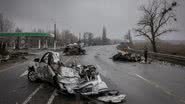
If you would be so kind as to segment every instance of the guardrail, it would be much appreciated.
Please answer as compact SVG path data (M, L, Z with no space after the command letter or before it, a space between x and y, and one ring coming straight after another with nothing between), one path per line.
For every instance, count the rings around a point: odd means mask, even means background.
M155 59L162 61L166 61L177 64L184 65L185 65L185 57L181 56L174 55L164 54L160 53L148 52L148 56ZM143 50L139 50L129 49L130 52L137 53L143 55L144 51L143 53Z

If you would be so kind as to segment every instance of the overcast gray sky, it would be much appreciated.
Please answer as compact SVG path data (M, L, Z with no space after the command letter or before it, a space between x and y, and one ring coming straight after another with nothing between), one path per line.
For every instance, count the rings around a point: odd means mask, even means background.
M149 0L0 0L0 12L7 16L15 22L17 26L28 32L36 28L40 28L45 30L49 30L53 29L53 24L56 20L57 27L60 31L68 29L77 34L85 32L91 32L99 36L102 34L103 25L106 27L108 36L110 38L115 38L119 39L123 37L129 29L136 27L137 22L142 13L138 9L140 5L145 4ZM185 39L185 2L181 2L181 6L177 8L177 17L178 21L176 27L181 31L172 34L168 37L164 36L163 38L168 39ZM183 0L176 0L181 1Z

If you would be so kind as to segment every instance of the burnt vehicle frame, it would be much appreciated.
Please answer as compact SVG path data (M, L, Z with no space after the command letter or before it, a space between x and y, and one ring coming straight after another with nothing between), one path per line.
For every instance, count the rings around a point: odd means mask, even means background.
M86 54L86 50L81 47L80 45L76 44L70 44L68 45L64 48L63 54L64 53L66 55L85 55Z
M69 93L70 95L79 94L83 96L97 96L96 99L97 100L104 102L106 102L117 103L125 101L126 95L122 94L119 94L119 92L115 90L109 90L108 87L104 81L102 81L100 74L96 71L96 67L93 65L74 65L66 66L62 63L60 62L57 52L48 52L44 54L41 59L39 58L35 58L32 65L29 65L28 70L28 74L27 76L29 81L34 82L38 80L40 80L50 82L57 85L60 92L62 92L67 93L66 97ZM59 65L59 68L58 73L57 73L53 76L48 74L48 68L49 63L48 62L47 64L45 59L49 59L49 56L52 55L57 59L52 59L56 61L54 62ZM44 75L39 75L42 74ZM79 81L77 80L80 79Z

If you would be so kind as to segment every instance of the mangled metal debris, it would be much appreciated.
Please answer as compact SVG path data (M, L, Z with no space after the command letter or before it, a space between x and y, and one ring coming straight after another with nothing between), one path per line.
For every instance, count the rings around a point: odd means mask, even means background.
M20 59L23 60L21 59L26 60L27 60L27 57L25 57L29 55L29 53L28 52L24 52L14 51L9 51L11 52L8 51L6 52L2 52L4 53L0 52L0 64L2 62L6 62L10 60L15 60Z
M97 99L104 102L109 103L118 103L122 102L126 99L126 95L122 94L118 95L107 95L98 97Z
M132 53L125 51L119 51L119 52L111 58L115 61L122 61L135 62L141 61L142 59L141 55L133 53Z
M38 58L34 60L34 61L28 68L29 73L28 74L28 79L32 82L36 81L37 80L41 80L50 82L58 86L58 89L61 91L67 92L69 94L79 94L83 96L94 95L101 95L103 96L98 96L97 100L99 100L105 102L109 102L116 103L120 102L124 100L126 95L115 93L117 94L113 94L113 92L109 91L107 84L102 80L100 75L97 71L95 66L91 65L71 65L70 67L65 66L64 64L60 62L59 58L59 54L55 52L46 52L41 59Z
M66 55L83 55L87 52L83 49L81 49L83 48L79 45L75 43L74 44L70 44L65 47L63 53Z
M0 55L0 63L3 62L5 62L9 60L10 59L10 55Z

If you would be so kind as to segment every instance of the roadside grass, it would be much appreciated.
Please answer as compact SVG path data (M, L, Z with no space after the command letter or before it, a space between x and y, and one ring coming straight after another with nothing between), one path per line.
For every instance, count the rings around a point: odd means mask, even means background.
M185 44L180 43L178 44L174 44L167 42L159 42L157 46L158 48L158 52L161 53L174 55L185 56ZM134 49L139 50L143 50L146 45L151 52L152 50L151 46L149 42L136 42L138 43L134 43Z

